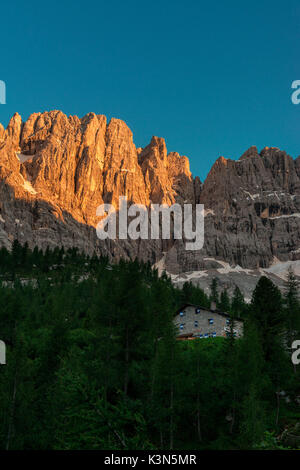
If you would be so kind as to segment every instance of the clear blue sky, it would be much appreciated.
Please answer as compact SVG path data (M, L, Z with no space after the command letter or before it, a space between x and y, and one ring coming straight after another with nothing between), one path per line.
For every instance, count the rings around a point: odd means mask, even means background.
M60 109L67 114L82 116L90 111L125 120L134 133L136 146L146 146L152 135L164 136L169 150L189 156L193 173L203 179L218 156L237 158L251 145L280 147L295 157L300 154L300 105L296 106L291 103L291 82L300 78L300 0L289 0L285 2L263 0L247 2L228 0L210 2L182 0L122 1L64 1L20 1L1 3L1 57L0 80L5 80L7 87L7 105L0 105L0 122L6 125L11 115L17 110L25 120L31 112Z

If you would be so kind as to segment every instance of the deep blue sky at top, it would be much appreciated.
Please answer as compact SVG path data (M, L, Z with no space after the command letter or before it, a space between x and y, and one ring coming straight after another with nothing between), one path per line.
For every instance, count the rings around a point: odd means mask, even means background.
M255 0L244 2L231 0L201 1L154 0L150 1L76 1L64 0L59 2L19 1L1 3L1 58L0 79L5 81L7 86L7 105L0 105L0 121L6 126L11 115L18 110L24 120L33 112L55 109L81 117L90 111L125 120L133 132L136 146L146 146L153 135L165 137L168 151L176 151L189 157L193 174L204 178L218 155L236 159L253 143L260 149L266 146L275 146L285 150L294 157L300 155L300 105L296 106L291 103L291 82L300 78L300 0L277 1Z

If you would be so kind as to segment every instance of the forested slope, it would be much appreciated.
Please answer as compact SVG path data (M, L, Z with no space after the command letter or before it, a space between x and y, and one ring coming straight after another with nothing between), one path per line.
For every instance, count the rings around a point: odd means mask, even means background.
M286 296L282 297L278 289L267 278L261 278L254 292L251 305L247 306L238 291L231 300L224 291L220 296L213 284L211 296L226 310L245 318L245 334L242 340L216 338L183 342L177 341L172 319L180 304L187 301L208 306L210 299L199 289L187 283L181 290L175 288L167 276L161 276L147 264L122 261L118 264L109 264L106 258L88 257L75 250L31 251L15 242L11 253L4 249L0 250L0 337L7 345L7 364L0 366L0 449L229 449L297 447L297 425L299 421L299 366L293 366L288 348L283 345L299 334L299 305L296 286L291 273ZM291 442L290 434L296 437Z

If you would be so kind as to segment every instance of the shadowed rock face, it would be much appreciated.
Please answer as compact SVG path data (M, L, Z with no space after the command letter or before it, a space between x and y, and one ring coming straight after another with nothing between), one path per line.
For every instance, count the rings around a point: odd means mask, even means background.
M265 148L259 155L257 149L252 147L238 161L226 160L220 157L211 170L203 186L200 198L208 214L206 220L206 233L210 235L206 242L208 256L224 258L230 263L252 268L267 267L275 257L282 260L296 258L295 250L299 248L300 210L300 183L294 160L284 152L274 148Z
M251 147L236 161L220 157L213 166L204 183L191 175L187 158L175 152L167 153L164 139L154 136L149 145L142 149L136 149L131 131L123 121L113 118L108 124L105 116L91 113L80 119L76 116L68 117L59 111L32 114L25 123L17 113L13 116L6 130L0 125L0 244L10 247L13 239L42 247L59 245L76 246L89 252L106 253L112 258L140 258L154 263L164 256L164 267L172 274L209 268L212 258L226 261L230 264L253 269L268 267L275 258L283 261L300 259L300 157L294 160L284 152L276 148L264 148L260 154L255 147ZM104 202L117 204L119 196L127 196L129 201L149 206L153 203L203 203L205 207L205 245L201 251L186 251L184 241L113 241L101 242L96 238L95 228L99 220L95 209Z

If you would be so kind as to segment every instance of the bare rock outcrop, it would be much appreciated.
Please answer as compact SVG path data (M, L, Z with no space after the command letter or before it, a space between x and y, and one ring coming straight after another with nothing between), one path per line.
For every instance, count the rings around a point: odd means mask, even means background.
M276 259L283 261L300 259L300 156L295 160L277 148L266 148L259 152L253 145L237 161L221 157L216 161L203 184L198 177L194 178L190 171L188 158L175 152L168 152L163 138L153 136L146 148L136 148L131 131L123 121L113 118L108 124L105 116L90 113L80 119L76 116L67 116L59 110L32 114L24 123L16 112L5 129L0 124L0 244L9 247L14 237L33 246L76 246L88 252L107 253L112 259L137 257L154 263L163 257L165 269L174 274L189 271L195 271L211 267L215 260L224 260L229 264L253 269L266 268ZM96 214L97 207L104 202L118 205L119 196L126 196L130 202L149 206L153 203L166 204L203 203L205 208L205 245L200 251L187 251L183 240L153 241L130 240L101 242L96 238L95 228L99 220Z
M300 180L298 175L296 162L284 152L276 148L264 148L259 155L255 147L251 147L240 159L236 161L220 157L213 166L203 185L200 195L200 202L204 204L206 217L205 222L205 246L203 251L206 257L211 257L225 260L233 265L237 264L241 266L255 268L264 268L269 266L275 258L285 261L298 256L300 229Z

